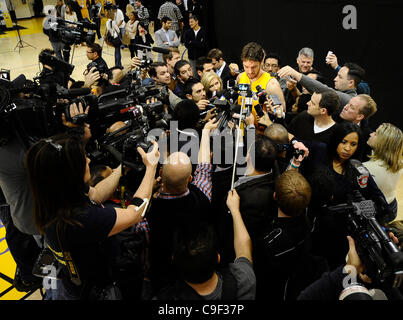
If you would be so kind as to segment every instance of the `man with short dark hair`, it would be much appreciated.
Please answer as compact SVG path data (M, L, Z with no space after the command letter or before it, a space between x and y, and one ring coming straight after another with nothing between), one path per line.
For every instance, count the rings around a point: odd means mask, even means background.
M274 218L276 213L276 206L273 198L274 184L273 167L277 154L275 146L269 138L257 134L255 140L250 147L246 156L247 166L247 170L245 176L241 176L234 184L234 188L239 195L240 199L240 210L244 222L250 236L253 244L259 236ZM222 232L229 232L228 239L232 239L231 232L228 226L223 228ZM225 261L233 260L233 256L227 248L229 256L225 257Z
M174 67L176 63L180 60L181 60L181 56L179 50L176 48L172 48L168 54L163 54L162 56L163 62L167 65L168 69L169 74L170 72L171 78L171 82L169 86L169 88L173 91L174 91L177 84L177 81L175 72Z
M179 39L176 33L172 30L171 29L171 25L172 21L169 17L165 16L161 19L162 26L159 30L155 32L155 39L157 47L165 48L169 49L174 48L178 48L179 44L180 44ZM158 56L158 61L163 61L162 54L163 53L159 53Z
M159 298L163 300L231 300L251 300L255 299L256 279L253 269L252 248L251 240L240 213L240 199L235 190L228 192L227 203L233 222L233 246L235 250L235 260L224 268L217 269L221 257L218 251L218 242L215 230L210 226L206 224L195 225L176 234L173 255L173 262L180 276L175 285L161 292Z
M192 78L187 81L186 82L184 88L184 93L187 99L190 99L194 101L197 105L200 111L204 111L209 103L209 100L206 99L206 92L204 87L202 83L198 80Z
M300 113L293 119L288 127L288 131L295 136L298 140L319 141L328 144L330 141L334 128L335 121L331 118L333 113L339 110L340 102L338 95L333 90L328 90L321 93L314 92L308 104L308 110Z
M184 93L184 86L185 82L194 76L193 70L189 62L185 60L180 60L175 64L174 69L174 70L177 80L177 84L174 90L174 93L178 96L184 99L186 98L185 94Z
M157 85L165 86L169 86L171 82L171 77L166 64L162 62L155 62L153 63L152 63L149 69L149 74L151 78L155 81ZM168 88L169 96L169 102L170 106L169 107L171 111L176 108L176 106L182 99L177 96Z
M357 95L356 89L363 76L363 69L357 65L352 63L346 63L339 71L334 81L335 87L334 89L330 88L324 84L302 73L295 70L289 66L286 66L280 69L278 73L280 77L285 77L290 76L293 78L311 93L316 92L321 92L325 90L335 90L339 97L341 106L345 106L349 102L351 98Z
M183 41L185 46L188 50L188 58L191 65L193 69L194 73L196 73L195 66L196 61L199 57L206 56L208 48L208 39L207 34L203 27L200 26L198 17L195 15L191 15L189 21L190 29L186 30L183 35Z
M281 59L279 55L275 53L267 53L265 57L263 68L263 70L269 73L273 76L275 76L278 81L283 92L285 97L285 92L287 88L287 83L286 79L278 77L277 72L280 70L281 66Z
M86 50L87 58L90 60L94 62L98 65L102 66L104 69L108 69L108 66L104 59L102 57L102 47L97 43L93 43L91 44L87 44L87 52Z
M238 69L238 66L235 64L230 64L229 66L223 58L223 54L222 51L216 48L213 48L208 52L207 57L211 59L215 72L219 75L223 82L224 88L227 88L228 82L230 79L235 80L237 75L231 67L236 67L234 68Z
M201 80L204 75L205 74L214 70L213 65L211 59L210 59L206 57L199 57L196 61L196 65L195 65L197 76L196 74L196 79Z
M265 71L269 73L276 73L280 70L281 66L281 63L280 56L275 53L270 53L266 54L263 67L264 71Z

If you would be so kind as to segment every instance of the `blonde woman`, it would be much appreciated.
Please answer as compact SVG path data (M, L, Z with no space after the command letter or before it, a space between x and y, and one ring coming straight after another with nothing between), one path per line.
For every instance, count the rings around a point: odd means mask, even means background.
M132 12L136 12L136 11L133 5L131 4L127 4L126 9L126 13L125 11L126 16L130 19L130 13Z
M373 150L370 156L370 161L365 162L364 164L370 172L379 188L383 193L388 203L391 214L387 218L386 223L393 221L396 217L398 208L395 194L396 188L403 171L403 134L401 130L395 126L389 123L382 123L375 132L371 133L367 143Z
M215 97L217 93L223 89L223 83L221 79L215 72L212 71L207 73L202 77L201 82L202 83L207 94L207 98L209 99Z

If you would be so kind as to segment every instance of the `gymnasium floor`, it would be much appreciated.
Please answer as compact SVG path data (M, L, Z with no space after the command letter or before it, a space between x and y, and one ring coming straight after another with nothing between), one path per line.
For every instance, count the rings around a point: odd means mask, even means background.
M24 74L27 79L31 79L40 72L38 61L38 55L43 48L51 48L48 38L42 31L42 18L33 18L19 21L18 24L26 28L20 31L21 38L25 42L24 47L19 50L16 46L18 42L18 38L17 31L9 31L5 34L0 36L0 68L11 70L11 79L15 78L20 74ZM15 263L8 249L5 239L5 229L0 220L0 300L18 300L22 299L33 300L42 300L39 290L33 293L18 292L12 285L12 281L16 267ZM83 72L89 62L86 56L86 46L79 46L75 48L73 63L75 66L71 77L77 80L83 79ZM399 205L398 220L403 220L403 176L398 186L397 198ZM104 44L103 49L103 57L110 67L114 65L114 49ZM130 63L130 53L128 49L122 50L122 62L125 66ZM100 33L104 34L105 24L103 21ZM180 47L181 54L184 50L184 47Z

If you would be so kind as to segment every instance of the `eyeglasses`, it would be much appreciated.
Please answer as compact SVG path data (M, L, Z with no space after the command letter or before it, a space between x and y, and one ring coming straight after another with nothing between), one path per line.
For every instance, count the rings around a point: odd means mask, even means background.
M270 67L275 68L279 66L276 64L267 64L267 63L263 65L266 67Z
M90 51L87 51L87 54L91 53L95 53L94 52Z

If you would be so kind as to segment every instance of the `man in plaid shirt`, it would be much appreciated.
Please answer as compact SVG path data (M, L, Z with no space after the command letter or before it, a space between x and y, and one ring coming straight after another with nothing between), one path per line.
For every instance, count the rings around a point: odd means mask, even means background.
M160 20L165 16L169 17L172 21L172 23L171 30L175 31L179 38L180 31L183 27L183 17L181 12L177 5L170 1L167 1L163 4L162 4L159 10L158 17L156 17Z
M148 31L150 20L149 22L150 17L148 9L142 5L142 0L136 0L136 11L139 21L144 23L145 26L147 31Z

